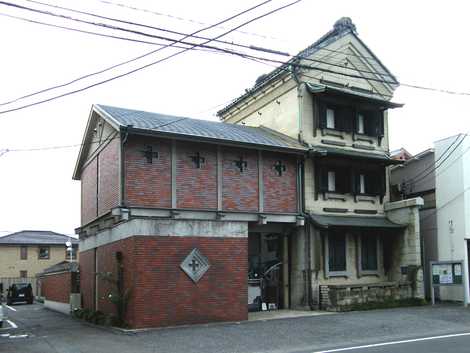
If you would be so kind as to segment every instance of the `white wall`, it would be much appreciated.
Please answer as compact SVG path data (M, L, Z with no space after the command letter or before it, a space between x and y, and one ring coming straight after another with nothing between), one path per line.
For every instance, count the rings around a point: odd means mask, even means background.
M463 134L456 140L457 136L452 136L448 138L435 142L435 151L436 165L439 166L436 170L436 202L438 237L438 257L440 261L451 260L464 260L466 257L466 244L465 239L470 239L470 156L467 152L470 148L470 137L465 138ZM462 300L463 296L463 290L459 287L447 288L440 288L441 299L446 300ZM439 159L450 145L448 152L439 160ZM468 271L468 264L464 267ZM456 141L452 146L451 144Z

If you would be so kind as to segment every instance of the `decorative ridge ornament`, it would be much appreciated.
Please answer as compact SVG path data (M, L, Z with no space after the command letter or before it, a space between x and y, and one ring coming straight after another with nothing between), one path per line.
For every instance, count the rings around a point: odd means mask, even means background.
M334 27L333 25L335 31L341 32L347 30L349 30L353 32L353 33L357 33L356 27L352 21L350 17L343 17L341 18L335 22Z

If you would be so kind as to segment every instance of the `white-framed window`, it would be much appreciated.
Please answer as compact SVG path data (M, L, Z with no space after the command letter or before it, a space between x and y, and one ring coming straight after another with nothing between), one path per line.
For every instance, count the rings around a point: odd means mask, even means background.
M365 118L363 114L361 113L360 112L357 116L357 133L364 134L365 134Z
M359 177L359 193L361 194L365 194L366 192L366 178L365 174L360 174Z
M335 110L331 108L327 108L326 111L326 127L329 129L335 129Z
M336 190L336 175L335 171L328 171L328 191L331 192L335 192Z

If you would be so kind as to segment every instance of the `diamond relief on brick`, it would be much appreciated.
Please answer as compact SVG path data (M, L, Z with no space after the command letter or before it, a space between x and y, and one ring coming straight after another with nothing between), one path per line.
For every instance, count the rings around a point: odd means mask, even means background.
M190 253L183 261L180 265L180 267L191 279L195 284L200 280L210 267L208 260L196 247Z

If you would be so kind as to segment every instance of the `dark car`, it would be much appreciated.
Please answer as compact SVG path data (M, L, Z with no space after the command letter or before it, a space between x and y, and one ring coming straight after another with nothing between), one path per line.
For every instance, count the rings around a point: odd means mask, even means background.
M7 305L10 305L14 303L21 302L27 302L28 304L32 304L34 298L31 284L25 283L18 283L12 285L8 288L7 299Z

